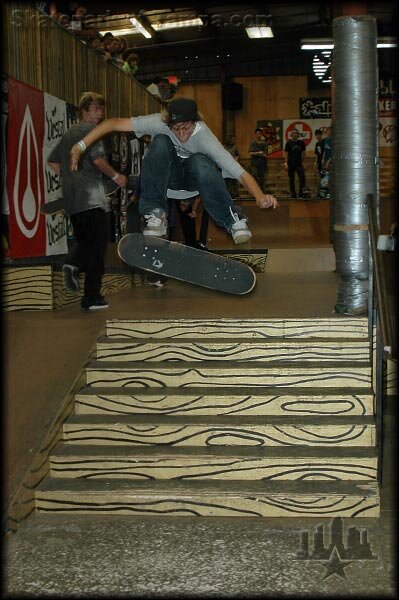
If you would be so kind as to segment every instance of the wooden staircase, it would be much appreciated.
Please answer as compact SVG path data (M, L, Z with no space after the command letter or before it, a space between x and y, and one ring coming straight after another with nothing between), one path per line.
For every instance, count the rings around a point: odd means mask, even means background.
M51 473L36 490L36 507L38 511L106 514L297 517L379 516L379 498L371 371L366 319L333 317L329 319L285 319L259 320L209 319L107 321L106 336L98 339L96 359L86 369L87 385L76 394L76 413L64 423L63 442L56 447L50 458Z

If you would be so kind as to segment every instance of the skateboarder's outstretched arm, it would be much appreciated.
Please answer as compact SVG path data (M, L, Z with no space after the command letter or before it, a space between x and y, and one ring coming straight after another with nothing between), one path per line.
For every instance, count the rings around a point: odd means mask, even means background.
M132 120L129 118L111 118L103 121L95 127L76 144L73 145L70 154L71 157L70 162L71 171L77 171L80 157L87 147L108 134L115 131L126 132L132 132Z
M262 191L254 177L248 172L244 171L238 179L240 182L246 189L255 199L256 203L258 207L263 209L272 207L273 209L277 208L278 204L277 200L274 196L270 194L266 194Z

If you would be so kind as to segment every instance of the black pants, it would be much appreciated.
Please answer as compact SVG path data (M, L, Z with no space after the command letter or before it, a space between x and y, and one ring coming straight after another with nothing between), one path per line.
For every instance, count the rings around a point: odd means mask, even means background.
M264 191L265 177L267 169L267 164L266 160L253 160L251 163L251 170L253 175L262 191Z
M74 243L65 262L78 267L80 271L85 272L84 291L84 295L88 300L92 301L98 298L101 289L102 277L104 273L104 258L108 240L108 223L106 211L96 208L75 214L70 217L75 239Z
M302 164L296 165L288 165L288 174L290 186L290 191L292 196L295 196L295 173L299 174L298 175L299 181L299 196L303 193L305 186L305 175L304 168Z

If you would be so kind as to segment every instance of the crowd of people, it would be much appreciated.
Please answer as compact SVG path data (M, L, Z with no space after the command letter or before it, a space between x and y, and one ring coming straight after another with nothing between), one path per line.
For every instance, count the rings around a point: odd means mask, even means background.
M135 78L140 65L140 59L134 48L129 47L126 38L115 35L110 31L102 35L88 20L87 8L79 3L74 1L64 2L57 0L57 2L41 2L37 5L41 10L48 13L53 20L77 37L97 54L106 62L114 65L119 68L132 78ZM177 86L169 82L168 78L156 76L147 87L148 91L159 101L161 105L171 100L176 92Z

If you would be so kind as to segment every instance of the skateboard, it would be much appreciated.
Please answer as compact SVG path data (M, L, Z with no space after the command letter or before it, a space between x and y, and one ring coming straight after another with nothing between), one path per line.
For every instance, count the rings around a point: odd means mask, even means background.
M254 271L248 266L238 261L230 259L205 251L157 237L145 236L139 233L129 233L122 238L118 245L118 253L120 258L131 266L196 285L231 294L243 295L250 292L256 284L256 277Z

